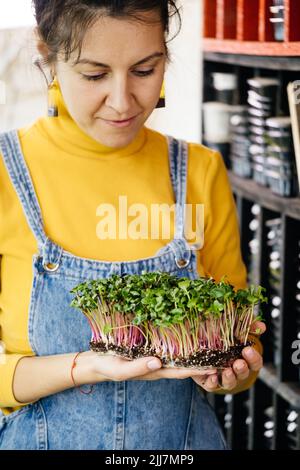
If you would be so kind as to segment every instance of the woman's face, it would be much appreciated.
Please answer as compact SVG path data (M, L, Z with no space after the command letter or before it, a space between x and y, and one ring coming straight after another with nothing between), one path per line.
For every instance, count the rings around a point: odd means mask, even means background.
M150 24L124 19L116 19L109 17L105 17L98 20L87 32L84 39L79 63L74 63L79 51L74 52L67 63L58 58L55 66L55 70L65 103L70 114L74 120L83 131L99 142L110 147L120 147L128 145L135 137L156 106L159 98L165 70L166 60L166 53L164 33L161 23ZM152 18L158 15L155 11L143 14ZM117 123L113 121L123 121L131 119L124 123Z

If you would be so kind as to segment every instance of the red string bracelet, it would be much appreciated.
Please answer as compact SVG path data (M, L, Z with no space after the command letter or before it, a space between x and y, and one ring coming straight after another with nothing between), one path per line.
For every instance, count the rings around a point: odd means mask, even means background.
M74 385L74 387L78 388L81 393L84 394L90 394L92 392L94 385L91 385L91 387L89 391L85 391L80 389L80 385L79 387L75 382L73 375L73 370L75 367L77 363L76 362L77 357L84 351L79 351L75 356L72 363L71 370L71 378Z

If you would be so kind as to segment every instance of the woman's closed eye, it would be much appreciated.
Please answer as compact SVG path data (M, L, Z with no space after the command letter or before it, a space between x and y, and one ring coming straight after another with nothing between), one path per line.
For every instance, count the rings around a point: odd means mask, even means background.
M95 81L103 79L107 74L108 73L101 73L103 74L93 75L87 75L81 74L82 78L91 81ZM153 69L141 71L135 70L137 71L133 71L133 74L139 77L144 77L149 76L153 74L155 69L153 67Z

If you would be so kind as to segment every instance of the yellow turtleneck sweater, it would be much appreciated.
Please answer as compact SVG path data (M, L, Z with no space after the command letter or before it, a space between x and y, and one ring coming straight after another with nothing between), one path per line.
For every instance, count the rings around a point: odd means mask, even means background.
M151 203L174 203L172 185L170 180L167 144L165 136L144 126L131 144L119 150L107 147L92 139L79 128L69 114L59 89L59 118L42 117L29 126L18 130L21 146L31 175L42 212L46 232L51 239L65 249L77 256L99 260L116 261L132 260L152 256L164 245L172 239L174 233L172 228L170 240L99 239L96 235L97 218L96 209L101 203L109 203L117 207L119 195L127 195L128 205L141 201L150 208ZM0 308L0 337L6 353L0 355L0 406L6 415L23 405L15 399L13 392L13 379L16 366L21 357L33 355L28 338L28 315L32 276L32 255L37 252L37 243L27 223L21 206L0 155L0 243L1 277ZM212 275L218 281L224 274L236 288L246 287L246 271L241 258L239 232L234 201L222 157L216 152L196 143L189 143L187 203L205 205L205 246L197 253L199 275ZM258 375L253 373L243 388L248 388Z

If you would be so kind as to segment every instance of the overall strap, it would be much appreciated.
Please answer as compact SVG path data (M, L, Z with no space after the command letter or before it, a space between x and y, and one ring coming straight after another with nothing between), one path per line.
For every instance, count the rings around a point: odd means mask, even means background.
M174 191L176 204L175 223L175 235L171 245L175 255L176 262L180 267L184 267L185 263L188 264L190 259L190 249L184 235L185 227L186 198L187 188L187 176L188 154L188 144L186 141L167 135L169 150L169 157L170 175Z
M188 144L186 141L167 136L169 143L169 156L170 174L175 196L176 202L175 236L175 239L185 238L184 237L185 209L187 185L187 171L188 149Z
M51 264L57 257L61 255L61 249L54 244L45 234L42 214L31 176L24 157L21 147L17 129L15 129L0 134L0 149L2 153L3 159L5 165L12 183L21 203L28 223L38 243L39 249L45 257L44 262Z

